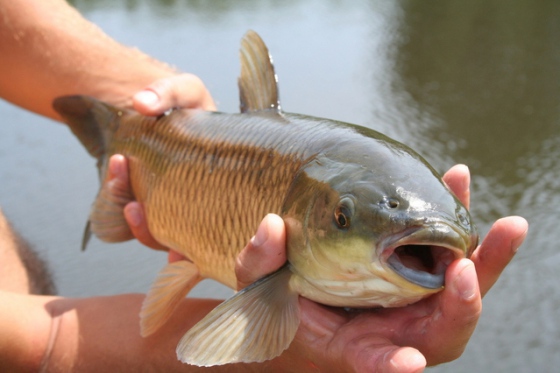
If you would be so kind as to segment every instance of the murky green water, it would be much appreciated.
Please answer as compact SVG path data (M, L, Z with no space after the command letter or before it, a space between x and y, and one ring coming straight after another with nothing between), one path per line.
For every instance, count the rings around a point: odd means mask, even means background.
M560 219L560 73L560 3L556 1L435 1L215 1L81 0L73 2L85 15L118 40L202 77L209 87L222 111L237 111L238 46L240 37L249 27L260 33L272 51L280 80L281 98L285 111L304 113L368 125L412 146L442 171L455 163L468 163L473 175L472 210L482 232L486 233L491 222L502 215L518 214L528 218L531 228L528 240L484 302L483 316L463 358L431 371L460 372L552 372L560 363L557 342L560 338L560 285L557 223ZM0 102L0 204L19 229L52 263L62 295L79 296L145 291L166 258L132 243L108 246L95 241L83 255L79 250L82 229L97 186L94 164L66 128ZM224 297L230 291L207 281L196 289L196 296Z

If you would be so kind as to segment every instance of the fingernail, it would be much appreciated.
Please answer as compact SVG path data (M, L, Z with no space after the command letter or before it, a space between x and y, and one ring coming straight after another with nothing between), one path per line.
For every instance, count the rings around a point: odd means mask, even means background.
M470 186L470 180L469 176L470 172L468 166L462 164L458 166L462 168L463 168L463 172L465 177L461 178L460 183L461 181L461 188L467 192Z
M457 292L461 298L465 300L469 300L473 298L477 291L477 277L475 268L473 263L469 261L469 262L461 271L458 275L454 282L455 287Z
M139 209L135 204L130 204L125 207L125 208L127 215L127 220L129 224L135 227L141 226L140 225L142 221L142 214Z
M426 365L426 359L419 351L411 347L402 347L395 350L391 349L383 355L382 362L388 361L390 365L386 366L392 371L405 372L423 372Z
M150 90L145 90L138 92L135 96L136 100L141 102L145 105L151 107L159 103L159 96L154 92Z
M516 238L511 241L511 249L513 253L516 253L520 247L524 240L526 236L527 232L527 229L526 231Z
M258 247L261 246L267 241L268 237L268 225L266 220L262 222L261 223L255 235L255 236L252 237L251 242L254 247Z
M116 154L118 155L115 155L111 156L109 164L109 178L111 179L117 176L119 176L126 172L123 161L124 157L121 155Z

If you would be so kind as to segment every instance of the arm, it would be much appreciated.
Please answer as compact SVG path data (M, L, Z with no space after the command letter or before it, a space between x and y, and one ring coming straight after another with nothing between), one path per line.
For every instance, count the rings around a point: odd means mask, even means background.
M63 0L20 1L0 0L0 97L36 113L55 119L60 119L51 106L53 99L61 95L76 94L90 95L119 107L133 107L144 115L158 115L172 107L201 108L207 110L216 110L212 98L201 80L192 74L180 74L165 64L149 57L138 50L121 45L108 36L98 27L86 20ZM149 234L141 229L134 229L141 238ZM135 211L137 204L132 203L132 215Z
M58 96L72 94L90 95L117 106L133 107L132 95L145 88L149 88L135 97L134 106L144 114L158 114L167 108L175 106L213 108L213 101L199 78L189 74L183 74L177 84L165 79L178 75L175 70L133 48L126 47L113 40L96 26L85 19L63 0L23 1L0 0L0 77L0 97L29 110L56 119L60 119L51 107L52 100ZM172 93L164 103L153 101L159 99L159 92L171 89ZM185 85L190 88L182 89Z
M220 302L203 299L185 299L169 323L155 335L148 338L142 338L139 333L138 315L144 294L132 294L78 299L68 298L24 295L0 291L0 327L2 334L0 341L0 370L8 372L35 372L39 371L58 372L143 371L194 372L202 369L180 363L175 356L175 346L184 332ZM248 371L246 366L241 365L237 367L219 368L204 370L211 372L241 372ZM49 348L49 341L52 337L52 344Z

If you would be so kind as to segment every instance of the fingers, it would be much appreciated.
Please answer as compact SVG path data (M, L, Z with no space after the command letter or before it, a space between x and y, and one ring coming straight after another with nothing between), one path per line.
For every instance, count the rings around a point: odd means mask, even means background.
M356 318L341 309L324 306L300 297L300 310L301 322L295 340L287 351L286 357L291 357L290 362L297 361L297 357L304 357L306 364L292 371L358 372L422 372L426 365L426 359L417 349L410 347L401 347L389 339L381 330L385 330L386 318L377 319L376 313L363 312Z
M281 267L286 261L285 234L285 226L283 220L278 215L268 214L263 220L259 226L256 234L242 251L237 258L235 270L238 281L238 289L242 289L252 283L266 275L275 271Z
M417 347L425 356L429 366L453 360L461 355L477 324L482 308L481 294L478 285L475 267L470 259L460 259L451 264L446 273L446 287L442 292L428 300L434 302L437 306L433 308L431 313L425 317L418 318L405 332L410 337L404 337L403 344Z
M400 347L385 339L373 334L369 334L359 338L349 341L342 351L342 360L346 362L341 366L350 366L350 369L344 369L339 371L366 372L408 373L415 372L422 372L425 368L427 363L425 358L420 351L411 347ZM328 363L332 367L334 362ZM334 352L330 355L336 356Z
M184 108L200 108L206 110L215 110L216 108L211 96L204 84L197 76L190 74L183 74L158 80L148 86L133 97L133 105L136 110L142 114L155 116L160 115L170 109L179 107Z
M424 356L416 349L409 347L399 347L392 345L377 359L376 369L372 370L376 372L405 373L415 373L424 371L427 362ZM360 372L367 371L360 366L355 367L355 372Z
M449 170L444 174L443 179L448 186L451 190L456 196L468 209L470 202L470 173L468 167L464 165L455 165Z
M528 224L526 220L520 217L509 217L498 220L492 227L487 236L477 250L473 254L472 259L476 266L479 279L479 284L483 297L494 284L505 267L510 261L526 236L528 228ZM463 203L467 208L469 207L470 193L469 187L470 181L470 176L468 168L463 165L455 165L442 177L449 187Z
M349 341L342 351L342 360L346 362L342 366L349 365L352 372L376 372L401 373L422 372L426 366L426 360L422 354L416 349L411 347L400 347L385 339L374 334L370 334ZM337 356L334 352L331 355ZM333 365L332 361L329 365ZM343 370L348 372L348 369Z
M126 159L121 155L112 155L109 161L107 177L104 181L108 187L104 189L108 192L108 198L114 203L124 206L125 204L133 199L130 186L128 174L128 167Z
M350 342L357 349L356 354L346 350L343 358L350 367L350 369L335 369L331 370L327 366L325 371L377 372L386 373L414 373L424 371L426 364L426 360L422 354L416 349L411 347L400 347L395 345L388 341L380 340L376 337L371 338L366 337L361 340ZM331 362L330 367L334 366Z
M165 251L169 249L160 244L151 234L148 228L143 209L140 203L136 202L130 202L125 206L124 211L125 218L134 236L143 244L153 249Z
M500 219L495 222L479 247L476 249L471 258L475 264L478 275L478 280L483 297L495 283L506 266L511 260L526 237L528 230L528 222L522 217L513 216Z
M129 183L128 182L128 168L127 161L125 157L121 155L114 155L109 158L108 175L108 180L118 179L128 188Z
M446 274L446 288L441 294L439 302L440 307L433 315L434 322L431 327L432 343L434 350L434 355L427 353L428 364L432 365L450 361L459 357L463 352L476 326L482 310L482 304L480 290L478 285L476 268L470 259L462 259L452 263ZM443 350L440 346L447 346Z
M168 263L171 263L182 260L190 260L187 258L183 255L175 251L170 249L168 252Z
M107 173L105 178L102 182L102 187L99 193L99 197L109 205L119 210L134 199L131 190L128 175L128 168L126 160L123 156L117 155L113 155L109 160ZM115 216L111 223L113 230L113 238L117 241L125 241L134 238L130 228L125 226L122 216Z

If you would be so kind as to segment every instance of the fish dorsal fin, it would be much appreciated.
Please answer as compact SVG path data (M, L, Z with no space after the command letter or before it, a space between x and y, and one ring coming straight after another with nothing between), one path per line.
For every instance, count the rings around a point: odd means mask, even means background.
M300 322L299 313L298 294L290 289L289 282L292 274L288 266L284 266L282 269L254 283L219 305L187 332L180 341L177 348L177 356L182 362L199 366L209 366L243 362L260 362L277 357L288 347L294 338Z
M281 112L278 89L278 83L273 64L272 59L264 42L256 32L249 30L244 36L241 42L240 56L241 64L241 74L238 81L240 96L240 109L242 113L264 111Z

